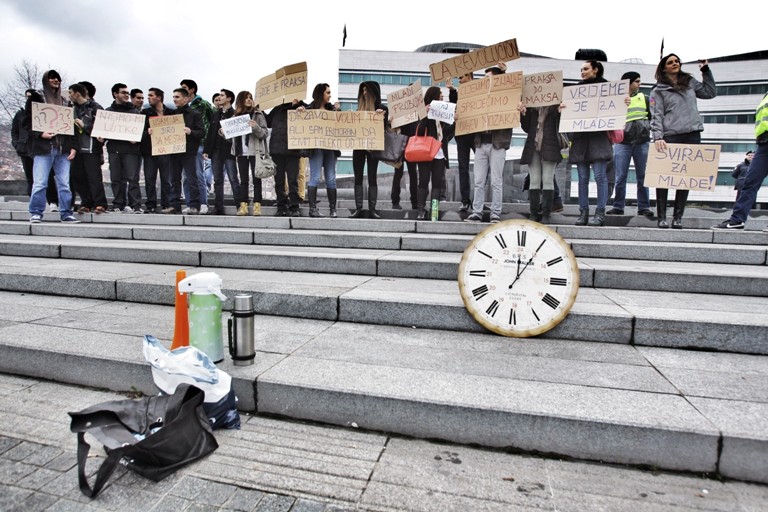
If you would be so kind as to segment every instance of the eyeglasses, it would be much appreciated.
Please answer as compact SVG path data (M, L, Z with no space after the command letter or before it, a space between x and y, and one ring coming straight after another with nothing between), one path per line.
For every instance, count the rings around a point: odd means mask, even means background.
M130 92L126 90L127 91L118 91L118 95L119 94L129 95L130 93Z

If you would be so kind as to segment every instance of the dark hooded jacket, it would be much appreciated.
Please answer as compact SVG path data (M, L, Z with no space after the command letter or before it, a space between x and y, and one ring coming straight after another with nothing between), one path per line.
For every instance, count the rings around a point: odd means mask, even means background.
M539 115L545 109L549 109L544 122L541 152L542 160L549 162L558 162L562 159L560 145L559 131L560 113L558 104L552 106L526 109L525 115L520 116L521 127L528 134L519 164L529 164L532 160L536 145L535 141L538 124Z
M73 135L57 135L50 139L42 138L43 133L38 131L32 131L32 103L47 103L62 106L68 106L61 96L61 89L55 90L51 88L48 82L49 74L54 70L50 70L43 73L42 83L43 87L41 91L33 93L28 97L25 107L25 114L22 121L22 128L28 132L28 140L27 151L30 156L50 154L53 147L59 147L62 155L68 155L72 148L76 148L77 142L73 126Z
M119 154L140 154L141 147L139 143L129 141L113 139L109 139L106 144L108 153ZM121 103L113 102L111 106L105 110L122 113L138 114L140 113L131 102Z
M176 109L175 114L181 114L184 119L185 128L190 128L190 134L187 134L186 139L186 149L185 154L197 154L201 142L205 135L205 128L202 117L198 112L194 110L188 104Z
M388 107L383 104L381 98L381 91L379 83L375 81L367 81L360 83L358 91L358 99L362 94L362 90L364 86L368 88L368 90L372 92L374 96L374 110L383 110L385 114L385 126L388 126Z
M305 156L306 151L288 149L288 110L294 110L300 106L308 107L303 101L299 101L295 106L290 102L275 106L266 116L267 124L271 131L271 135L269 139L269 152L274 155L299 157Z

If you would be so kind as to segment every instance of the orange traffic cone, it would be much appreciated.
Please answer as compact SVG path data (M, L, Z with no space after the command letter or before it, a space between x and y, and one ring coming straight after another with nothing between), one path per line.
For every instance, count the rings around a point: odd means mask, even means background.
M178 283L186 278L186 270L177 270L176 275L175 298L175 320L173 340L171 350L189 345L189 329L188 312L186 296L178 291Z

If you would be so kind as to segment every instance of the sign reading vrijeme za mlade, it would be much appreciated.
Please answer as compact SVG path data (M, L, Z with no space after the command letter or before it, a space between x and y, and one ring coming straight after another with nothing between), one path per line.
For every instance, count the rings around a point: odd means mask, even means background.
M645 185L650 187L672 189L682 189L702 191L714 191L719 164L720 145L689 144L666 144L666 150L658 151L653 143L650 143L645 180Z
M384 150L384 114L368 111L335 111L310 109L302 111L293 110L288 112L288 149L313 149L352 150L356 149L373 150Z
M563 88L563 102L566 107L561 113L559 133L618 130L623 129L626 121L627 107L624 99L628 96L629 80L581 84Z

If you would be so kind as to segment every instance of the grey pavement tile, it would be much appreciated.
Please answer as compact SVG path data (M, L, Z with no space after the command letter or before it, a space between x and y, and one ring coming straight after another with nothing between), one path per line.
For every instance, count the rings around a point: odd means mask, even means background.
M25 459L25 463L34 464L40 466L45 466L51 461L59 456L63 453L62 449L57 446L40 445L37 450Z
M75 501L68 499L59 499L46 509L46 512L100 512L105 510L96 504L91 504Z
M24 441L4 453L4 458L15 461L22 461L40 449L40 444Z
M201 492L202 485L206 482L204 479L190 476L182 476L175 485L168 490L169 495L181 497L194 501Z
M768 357L758 355L738 354L718 352L709 352L638 346L636 350L657 368L670 368L694 370L729 373L740 374L747 374L768 375Z
M0 484L4 484L8 485L15 484L20 480L37 470L38 468L32 465L25 464L21 462L0 458Z
M61 474L60 472L55 471L43 468L40 468L16 482L16 486L34 490L42 490L46 484Z
M273 494L267 494L261 499L254 512L288 512L294 504L295 499L289 496Z
M295 502L289 512L324 512L327 503L312 500L298 498Z
M677 512L693 512L702 510L703 500L686 504L666 504L661 506L657 503L645 501L644 497L630 498L619 498L611 496L583 494L566 491L555 494L553 499L555 510L565 512L593 512L597 511L656 512L664 511Z
M751 373L721 372L668 368L663 368L662 373L668 380L686 396L693 396L768 403L768 375Z
M0 494L0 510L6 511L11 509L20 502L22 502L33 494L27 489L6 485L4 485Z
M249 512L253 510L264 496L264 492L252 489L248 489L237 487L232 495L223 506L223 509L235 511L245 511Z
M119 512L125 512L148 511L163 499L162 495L133 488L124 490L128 497L117 504L109 504L109 509ZM119 486L112 486L106 493L112 492L112 489ZM101 505L101 494L97 499Z
M204 480L200 488L200 493L196 496L195 501L209 506L221 506L229 500L234 495L237 488L235 485L227 484L206 480Z
M47 510L51 506L60 498L47 494L37 492L31 494L21 501L15 501L13 506L6 508L0 507L0 509L10 512L26 512Z
M13 448L22 442L21 440L7 437L5 436L0 436L0 457L7 451Z
M48 462L45 466L48 470L49 469L60 472L65 472L69 470L77 464L76 458L76 454L73 452L65 452ZM74 442L73 445L74 448Z
M193 504L193 501L174 496L169 495L164 497L150 509L153 512L176 512L183 511Z
M764 512L766 503L768 503L768 485L762 485L750 483L738 482L727 482L738 506L738 510L745 512Z

